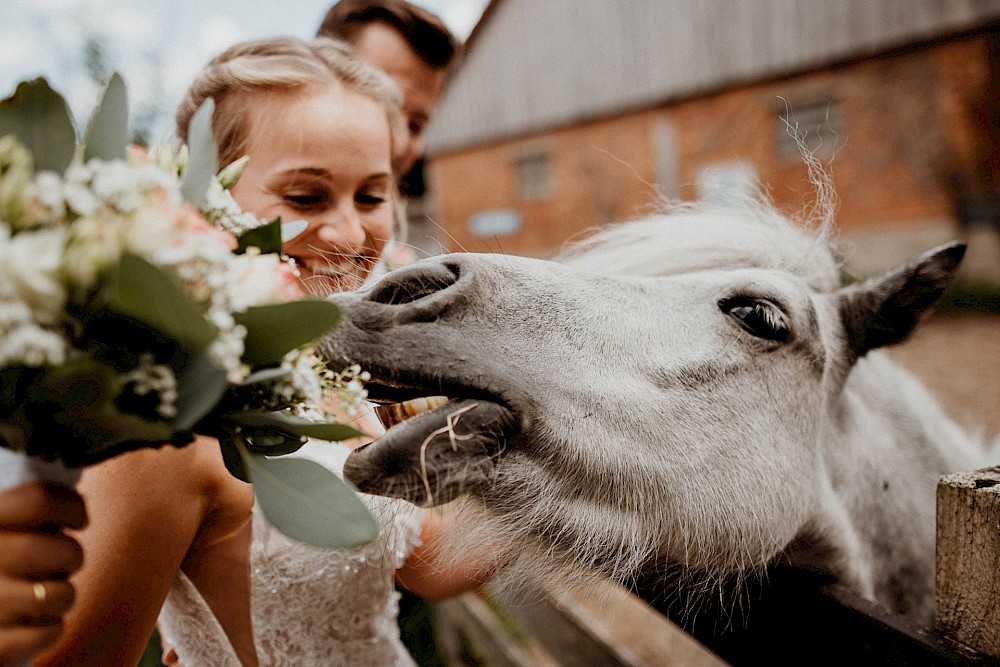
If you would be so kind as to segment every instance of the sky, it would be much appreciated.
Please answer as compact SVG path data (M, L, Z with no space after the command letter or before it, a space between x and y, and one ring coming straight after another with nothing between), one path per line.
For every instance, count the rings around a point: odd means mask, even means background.
M170 139L172 113L191 80L211 57L236 41L281 35L311 38L333 0L3 0L0 19L0 98L9 96L19 81L42 76L68 100L78 126L84 126L97 100L100 89L88 71L85 57L88 37L101 44L108 68L121 73L128 87L133 124L149 125L153 142ZM475 25L488 0L410 0L438 15L463 40Z

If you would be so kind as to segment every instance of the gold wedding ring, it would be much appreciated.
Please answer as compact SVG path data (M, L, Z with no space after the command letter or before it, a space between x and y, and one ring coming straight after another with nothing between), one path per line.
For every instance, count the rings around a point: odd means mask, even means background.
M35 597L36 601L41 605L45 604L47 600L47 590L43 582L37 581L33 583L33 590Z

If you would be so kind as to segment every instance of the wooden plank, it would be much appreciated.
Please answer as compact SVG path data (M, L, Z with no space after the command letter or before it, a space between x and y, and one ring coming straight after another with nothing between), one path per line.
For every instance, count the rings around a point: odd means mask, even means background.
M473 593L467 593L456 598L435 604L433 613L435 636L440 652L449 666L529 667L559 667L560 663L543 650L535 640L513 625L489 607L482 597Z
M937 488L937 552L936 567L937 627L954 640L992 657L1000 658L1000 466L942 477Z
M996 667L1000 661L956 643L934 628L921 628L836 584L824 584L780 573L771 579L772 586L752 592L751 612L742 617L703 608L696 621L684 624L694 635L687 634L636 597L600 588L543 593L529 601L502 599L491 608L480 597L468 595L436 606L437 636L451 665L490 665L498 667L606 666L611 667L721 667L725 665L858 665Z
M642 595L663 612L678 619L681 626L706 646L734 665L780 665L803 664L844 665L905 665L922 666L945 665L965 666L998 665L998 661L951 642L933 628L921 628L838 585L802 573L773 570L766 578L766 583L753 586L743 599L745 604L734 608L730 600L723 608L712 608L711 603L702 604L697 618L685 620L681 612L692 602L665 588L645 589Z

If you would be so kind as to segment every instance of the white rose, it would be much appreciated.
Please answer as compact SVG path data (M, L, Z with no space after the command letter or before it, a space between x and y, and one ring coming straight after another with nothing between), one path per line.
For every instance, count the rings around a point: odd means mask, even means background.
M62 180L57 173L49 171L44 171L37 174L34 180L28 184L25 193L28 204L28 215L31 223L43 225L50 224L56 224L62 221L66 214Z
M48 227L24 232L0 239L0 281L12 289L17 298L30 308L34 317L41 323L54 323L64 310L67 294L61 275L63 250L66 244L67 232L66 227Z
M65 276L74 284L83 287L92 287L106 268L119 262L122 250L122 240L118 228L121 222L113 219L109 214L98 218L81 218L72 224L63 262Z
M276 254L259 254L251 252L233 257L229 289L232 304L238 309L247 307L280 303L301 298L301 289L293 269Z

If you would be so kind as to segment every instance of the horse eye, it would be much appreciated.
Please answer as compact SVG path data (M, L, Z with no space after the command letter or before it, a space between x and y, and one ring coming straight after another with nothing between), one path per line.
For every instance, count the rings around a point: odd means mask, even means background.
M746 299L724 301L720 304L720 308L731 317L745 330L756 337L783 342L788 340L790 332L786 315L774 304L766 300Z

